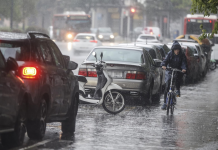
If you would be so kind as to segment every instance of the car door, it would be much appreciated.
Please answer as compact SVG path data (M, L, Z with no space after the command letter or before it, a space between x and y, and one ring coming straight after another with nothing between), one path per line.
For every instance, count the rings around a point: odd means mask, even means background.
M17 112L18 100L17 101L18 97L19 88L17 84L16 83L15 76L12 71L6 71L6 65L5 60L0 50L0 111L1 115L6 117L12 119L11 121L15 121Z
M37 43L37 50L38 50L41 57L42 57L44 66L43 65L42 70L44 75L43 79L47 81L44 86L48 86L50 87L51 103L51 108L49 114L50 116L58 115L62 99L63 99L63 94L61 88L62 84L61 77L59 73L55 64L55 62L50 49L49 48L46 42L41 40Z
M75 83L76 79L69 75L71 74L67 73L67 66L65 64L62 54L57 46L52 41L48 41L48 44L52 52L52 54L55 60L56 68L57 66L57 71L61 78L61 88L60 86L61 93L63 96L63 98L61 100L61 104L60 108L59 115L65 115L67 113L68 109L70 106L72 97L69 96L71 96L71 92L75 91L73 90L75 89L71 89L75 87ZM75 79L71 79L73 78ZM72 85L73 83L74 85Z
M148 54L147 55L148 59L150 63L150 66L152 77L154 81L153 90L153 94L157 93L158 89L159 91L160 81L160 73L159 69L161 69L159 67L155 67L155 63L151 56L150 57L150 53Z

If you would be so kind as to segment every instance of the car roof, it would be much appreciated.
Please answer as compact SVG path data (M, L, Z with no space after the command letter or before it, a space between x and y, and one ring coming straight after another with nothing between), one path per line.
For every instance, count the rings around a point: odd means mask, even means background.
M6 32L0 32L0 39L11 40L19 40L23 39L21 40L25 39L29 39L27 35L27 34L22 33L18 33Z
M138 42L134 43L123 43L118 46L125 46L130 47L134 46L137 47L150 48L154 48L156 45L143 44Z
M139 47L132 45L134 46L130 46L126 47L126 45L118 45L114 46L99 46L93 49L93 50L96 49L102 48L113 49L124 49L133 50L137 50L142 51L143 49Z
M146 34L141 34L138 36L146 36L157 37L156 35Z
M80 35L87 35L96 36L96 34L92 33L78 33L77 36Z

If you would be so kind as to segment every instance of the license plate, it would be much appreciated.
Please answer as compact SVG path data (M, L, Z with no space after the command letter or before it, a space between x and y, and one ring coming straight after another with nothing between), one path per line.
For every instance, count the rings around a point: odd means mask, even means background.
M114 78L123 78L123 73L118 71L112 71L108 73L110 74L109 75Z

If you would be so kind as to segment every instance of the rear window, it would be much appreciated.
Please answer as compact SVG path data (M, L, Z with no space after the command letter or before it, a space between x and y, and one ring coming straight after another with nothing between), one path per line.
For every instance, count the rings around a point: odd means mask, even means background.
M145 39L150 40L155 40L155 37L151 36L141 36L140 39L142 39L147 40Z
M85 40L95 40L94 37L95 36L85 35L78 35L76 39Z
M112 61L125 62L140 63L144 63L144 59L142 51L133 50L121 49L114 49L116 48L112 49L110 48L106 49L108 48L103 49L97 48L99 49L96 49L92 52L96 52L97 55L97 59L100 60L100 55L102 51L103 53L103 59L101 60L106 61ZM91 53L87 59L89 61L94 61L96 60L94 56Z
M18 61L28 61L30 56L30 52L29 48L28 48L26 43L22 42L10 42L0 41L0 50L7 61L8 57L11 57Z

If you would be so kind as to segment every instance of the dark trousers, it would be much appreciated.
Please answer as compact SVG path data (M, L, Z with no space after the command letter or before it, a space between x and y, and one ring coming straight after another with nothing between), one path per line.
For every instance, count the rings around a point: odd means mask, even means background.
M180 90L181 80L182 82L183 73L177 72L175 76L175 80L176 78L175 82L175 86L177 90ZM166 99L168 91L169 91L171 80L171 78L168 78L168 79L165 86L164 97L164 103L166 103Z

